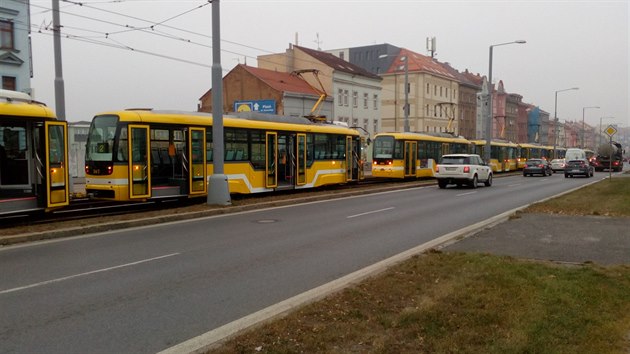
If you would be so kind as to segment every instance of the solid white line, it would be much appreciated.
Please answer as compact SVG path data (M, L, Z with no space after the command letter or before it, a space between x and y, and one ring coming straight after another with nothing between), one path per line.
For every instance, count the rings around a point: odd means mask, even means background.
M394 209L394 207L390 207L382 209L367 212L359 214L349 216L345 217L348 219L357 217L371 214L380 212Z
M49 284L63 281L79 277L112 270L135 265L152 261L164 258L175 256L181 253L172 253L174 254L165 255L143 260L138 261L121 265L111 267L73 275L41 282L25 286L0 291L0 295L17 291L19 291L35 287Z
M471 191L473 192L469 192L455 195L458 197L461 196L464 196L477 193L476 191Z

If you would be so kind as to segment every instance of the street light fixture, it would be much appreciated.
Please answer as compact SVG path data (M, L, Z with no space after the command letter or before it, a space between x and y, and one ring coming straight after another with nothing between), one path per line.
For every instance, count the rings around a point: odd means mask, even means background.
M492 95L493 91L492 82L492 73L493 51L493 47L511 44L524 44L527 42L524 40L518 40L509 42L491 45L489 47L489 73L488 77L489 97L488 101L489 107L488 111L489 111L486 124L486 142L484 154L484 160L489 163L491 156L490 152L491 148L492 132L493 107L492 102Z
M582 137L581 146L584 150L585 146L585 110L588 109L598 109L601 107L597 106L590 106L588 107L583 107L583 113L582 132Z
M561 92L573 90L579 90L578 86L572 88L564 89L555 91L554 115L554 135L553 139L554 141L552 154L554 159L556 155L557 140L558 138L558 127L557 106L557 97L559 92Z

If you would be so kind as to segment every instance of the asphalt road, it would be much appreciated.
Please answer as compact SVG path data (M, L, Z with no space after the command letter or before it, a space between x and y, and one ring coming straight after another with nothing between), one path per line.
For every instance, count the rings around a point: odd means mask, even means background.
M317 202L97 234L76 238L10 247L0 250L0 265L3 275L0 279L0 352L5 353L45 352L51 353L153 353L170 347L271 305L446 234L501 213L594 181L583 178L565 179L561 174L548 177L515 177L496 178L491 188L440 190L434 186Z

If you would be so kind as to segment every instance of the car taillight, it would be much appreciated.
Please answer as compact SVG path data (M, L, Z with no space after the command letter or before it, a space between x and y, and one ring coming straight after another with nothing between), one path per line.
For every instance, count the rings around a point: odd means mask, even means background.
M469 173L470 171L470 167L468 166L464 166L464 173Z
M545 166L543 164L539 164L538 167L542 168Z

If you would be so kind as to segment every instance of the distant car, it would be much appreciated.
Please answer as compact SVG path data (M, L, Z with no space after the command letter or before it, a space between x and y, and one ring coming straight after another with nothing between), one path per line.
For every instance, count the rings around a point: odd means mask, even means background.
M564 171L566 163L565 159L553 159L551 162L551 166L552 170L554 173L558 171Z
M586 177L586 178L594 176L594 167L589 163L587 159L576 159L567 161L565 168L564 174L565 178L572 177L576 175L582 175Z
M539 174L543 176L552 175L553 171L551 165L547 160L543 159L528 159L523 169L523 176L532 176L536 174Z
M493 176L491 168L484 162L479 155L473 154L450 154L443 155L437 167L436 176L439 188L444 189L449 184L455 184L458 186L467 185L473 188L477 187L478 182L483 182L485 186L491 186Z

